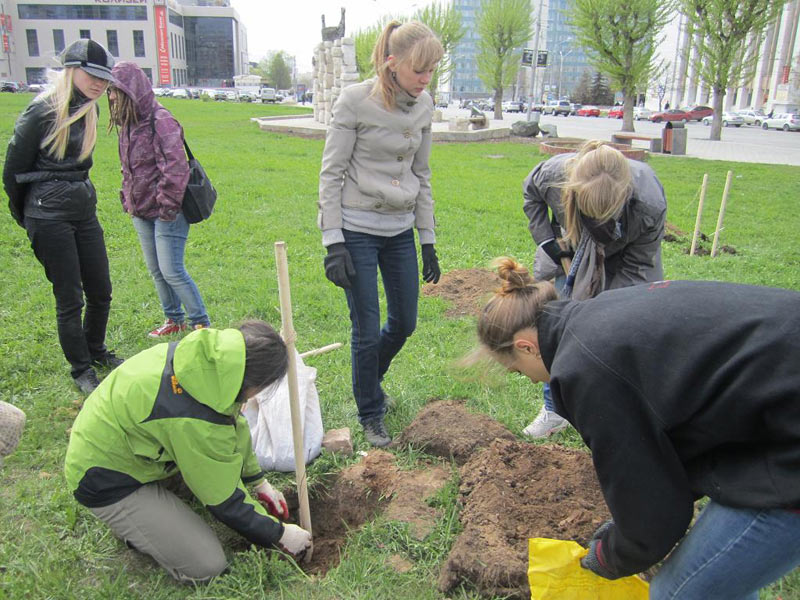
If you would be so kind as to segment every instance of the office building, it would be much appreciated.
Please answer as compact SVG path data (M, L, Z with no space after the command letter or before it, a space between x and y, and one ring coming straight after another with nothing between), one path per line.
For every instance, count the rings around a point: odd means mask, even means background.
M2 11L0 22L3 54L0 58L0 79L37 83L46 81L46 70L59 67L58 55L69 43L80 38L91 38L104 45L116 59L135 62L146 72L156 86L218 86L238 75L249 72L246 30L228 0L74 0L39 0L32 2L6 0L0 4Z

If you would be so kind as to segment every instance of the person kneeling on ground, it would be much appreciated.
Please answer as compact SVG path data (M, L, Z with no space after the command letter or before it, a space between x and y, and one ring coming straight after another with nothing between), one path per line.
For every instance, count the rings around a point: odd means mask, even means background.
M165 487L164 480L178 473L212 515L254 544L265 547L276 547L298 557L311 545L311 533L295 525L281 522L274 517L289 518L284 496L267 482L253 452L248 424L240 413L242 403L285 375L288 363L286 346L272 327L261 321L247 321L238 329L200 329L180 341L157 345L134 356L109 375L87 399L72 428L66 458L65 477L77 501L110 526L113 532L130 546L151 556L178 581L204 582L222 573L228 565L221 544L208 524ZM257 496L273 516L251 498L244 484L254 483Z
M554 279L562 298L580 300L593 297L604 291L662 279L661 247L666 217L666 200L663 187L653 170L643 162L627 159L622 153L601 141L587 141L576 154L561 154L538 164L524 181L524 211L528 217L530 233L537 244L535 274L538 279ZM546 437L567 427L567 421L555 411L547 383L543 387L543 406L536 418L523 430L523 434L534 439ZM557 240L563 236L564 247Z
M758 600L758 590L800 565L800 372L799 368L800 294L794 291L714 282L692 281L659 282L610 291L586 301L560 300L549 282L534 282L525 268L508 258L497 261L504 286L484 308L477 327L482 350L510 370L519 372L536 382L549 382L556 408L577 429L590 450L606 503L613 518L596 532L582 566L610 580L644 571L669 555L650 584L651 600L716 598ZM695 501L704 496L711 499L689 532Z

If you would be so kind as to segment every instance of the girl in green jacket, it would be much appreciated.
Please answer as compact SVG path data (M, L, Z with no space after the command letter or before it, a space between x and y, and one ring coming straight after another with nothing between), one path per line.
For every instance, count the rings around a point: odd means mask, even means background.
M310 533L296 525L280 523L289 516L284 496L267 482L253 452L248 426L240 411L243 402L284 377L288 362L286 346L272 327L261 321L248 321L238 329L198 329L179 342L157 345L136 355L112 372L86 401L71 430L65 468L67 481L76 499L132 547L151 556L177 580L191 582L203 582L223 572L228 565L221 544L209 526L163 485L163 481L178 472L197 498L212 515L256 545L280 548L298 557L311 545ZM244 484L255 484L256 496L268 509L252 499Z

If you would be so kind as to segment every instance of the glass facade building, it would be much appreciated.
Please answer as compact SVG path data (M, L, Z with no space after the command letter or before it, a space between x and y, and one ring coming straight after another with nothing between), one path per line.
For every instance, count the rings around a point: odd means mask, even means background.
M477 44L479 38L476 27L476 18L480 10L481 0L454 0L453 5L460 13L462 18L462 26L466 33L453 52L453 59L454 67L450 81L451 99L485 97L490 93L478 75L477 56Z
M548 99L568 98L575 89L584 70L588 70L593 73L583 49L578 43L569 21L570 0L549 0L549 5L546 29L546 40L544 44L540 43L548 52L548 65L545 71L543 81L543 89Z

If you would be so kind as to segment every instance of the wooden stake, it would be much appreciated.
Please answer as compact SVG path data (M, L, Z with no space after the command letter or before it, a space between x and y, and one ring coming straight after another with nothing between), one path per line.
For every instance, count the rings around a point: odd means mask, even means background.
M340 348L343 344L339 342L338 342L318 348L310 350L299 354L300 357L303 358L314 356L321 354Z
M289 280L287 255L285 242L281 241L275 243L275 253L278 279L282 326L282 334L287 347L288 355L288 368L287 373L294 449L296 478L298 491L300 518L300 526L312 533L305 466L305 456L303 444L304 437L299 404L299 392L297 376L297 362L295 354L295 332L293 326L292 310ZM313 546L306 552L305 561L310 560Z
M719 236L721 231L726 208L732 177L732 171L728 171L718 218L711 253L711 257L716 257L717 253Z
M706 173L703 178L700 195L698 206L695 226L690 251L690 256L694 255L696 250L698 237L699 237L700 231L702 212L707 188L708 174Z

